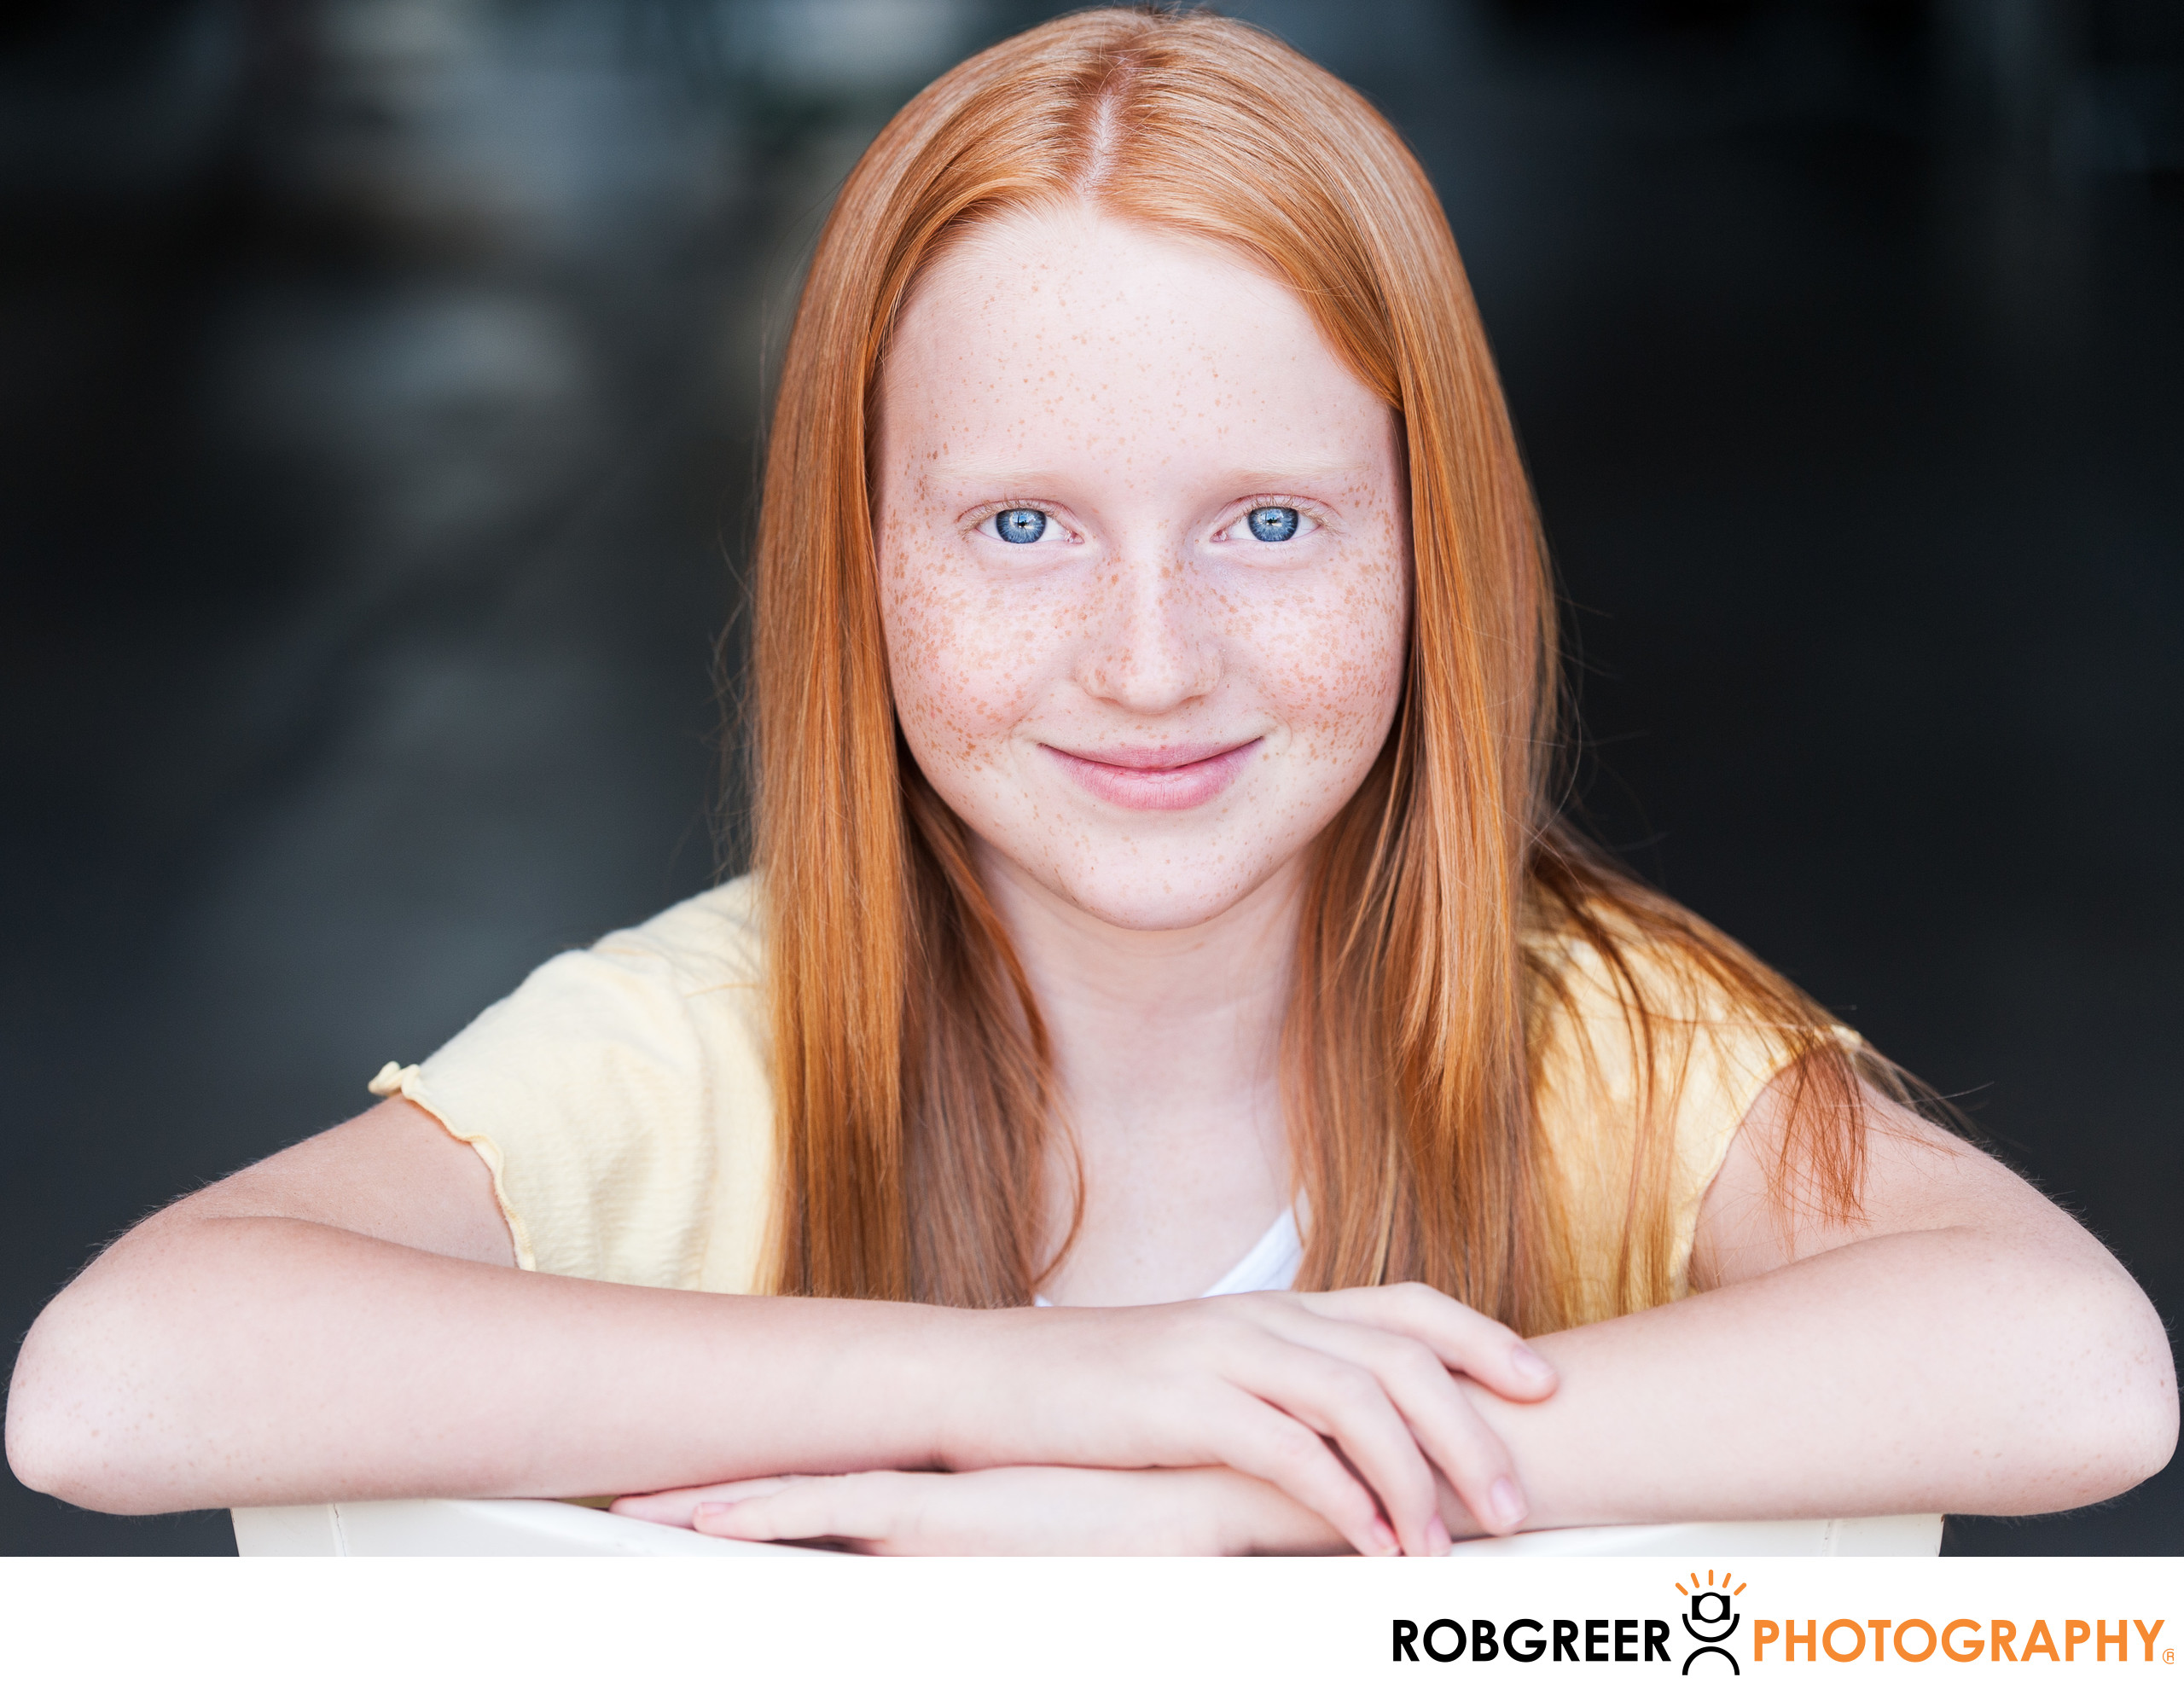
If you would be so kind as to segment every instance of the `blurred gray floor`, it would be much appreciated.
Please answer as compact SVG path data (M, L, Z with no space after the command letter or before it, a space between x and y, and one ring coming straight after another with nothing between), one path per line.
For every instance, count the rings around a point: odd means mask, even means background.
M16 1333L98 1243L163 1199L354 1111L382 1060L421 1057L546 955L700 888L715 872L719 711L766 363L828 192L888 110L932 71L1043 9L967 1L322 0L256 9L205 3L38 15L0 38L0 481L5 529L5 1136L0 1136L0 1322ZM2059 8L2077 32L2013 61L1954 8L1390 4L1246 7L1379 99L1435 172L1474 274L1575 607L1591 749L1581 785L1600 829L1636 862L1966 1105L2008 1153L2111 1240L2173 1316L2184 1304L2172 1024L2184 996L2174 875L2180 786L2184 199L2172 145L2176 42L2128 6ZM2184 1499L2174 1471L2122 1504L2059 1520L1952 1523L1958 1551L2179 1553ZM0 1481L0 1552L226 1552L218 1516L125 1521L79 1513Z

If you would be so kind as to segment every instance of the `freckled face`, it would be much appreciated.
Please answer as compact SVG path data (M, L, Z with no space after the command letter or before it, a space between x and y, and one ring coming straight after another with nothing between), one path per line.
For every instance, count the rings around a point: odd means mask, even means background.
M1077 211L1018 217L973 234L922 278L901 319L885 371L874 475L883 617L897 707L907 742L928 781L979 839L986 871L1021 877L1102 921L1132 929L1181 929L1217 915L1292 862L1363 781L1390 728L1403 669L1409 572L1403 485L1393 416L1330 351L1292 293L1211 246Z

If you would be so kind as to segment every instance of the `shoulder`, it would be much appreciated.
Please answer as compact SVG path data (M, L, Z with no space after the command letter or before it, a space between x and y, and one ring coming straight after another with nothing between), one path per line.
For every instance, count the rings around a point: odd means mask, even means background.
M1834 1038L1853 1039L1786 981L1697 920L1669 908L1638 914L1596 906L1527 935L1527 1042L1536 1147L1571 1263L1573 1315L1583 1322L1685 1294L1699 1205L1745 1118L1774 1074Z
M1618 910L1595 908L1583 920L1544 925L1526 934L1527 1044L1536 1085L1627 1093L1699 1060L1751 1072L1751 1091L1811 1043L1815 1031L1847 1036L1777 975L1693 918L1687 928L1641 923Z
M764 960L754 885L747 876L688 900L639 925L553 958L418 1066L384 1070L373 1088L415 1101L485 1158L523 1264L574 1276L689 1288L748 1289L756 1280L770 1166L770 1096L764 1059Z
M757 876L746 874L675 905L638 926L610 932L587 952L607 963L661 968L682 988L692 993L760 986L764 979L764 949Z
M425 1065L447 1069L458 1060L511 1071L548 1071L586 1059L618 1059L637 1049L659 1055L712 1026L747 1021L764 978L764 947L758 933L754 887L747 875L685 901L635 926L612 932L589 947L565 951L537 965L511 995L488 1007Z

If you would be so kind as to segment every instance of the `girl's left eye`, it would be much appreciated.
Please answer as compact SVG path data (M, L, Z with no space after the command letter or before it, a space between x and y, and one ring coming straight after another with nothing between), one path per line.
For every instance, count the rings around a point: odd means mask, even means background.
M1246 537L1263 543L1283 543L1317 527L1319 523L1294 507L1270 504L1254 508L1222 535L1223 538L1240 539Z
M979 531L1014 545L1029 545L1042 540L1054 526L1045 512L1031 506L1006 508L989 516L979 524Z

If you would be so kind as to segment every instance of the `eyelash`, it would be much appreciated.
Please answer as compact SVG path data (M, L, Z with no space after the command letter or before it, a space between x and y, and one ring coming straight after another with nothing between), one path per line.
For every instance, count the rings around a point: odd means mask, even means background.
M967 519L965 532L979 532L1001 514L1012 510L1028 509L1040 511L1072 541L1082 538L1061 518L1058 510L1051 503L1036 499L1014 499L996 502L979 508ZM998 535L987 536L998 539Z
M1291 543L1327 526L1326 513L1315 502L1289 495L1258 495L1240 502L1234 508L1234 514L1213 530L1217 537L1230 533L1245 524L1252 512L1260 508L1275 508L1294 510L1302 519L1298 531L1287 541L1260 543Z
M1293 509L1312 526L1295 536L1298 539L1327 526L1326 514L1315 502L1287 495L1256 496L1233 507L1234 513L1211 530L1214 537L1225 535L1246 521L1253 510L1269 506ZM994 502L975 510L966 520L965 532L978 532L1000 514L1016 509L1031 509L1042 512L1073 542L1083 538L1062 519L1055 506L1039 499L1015 499Z

